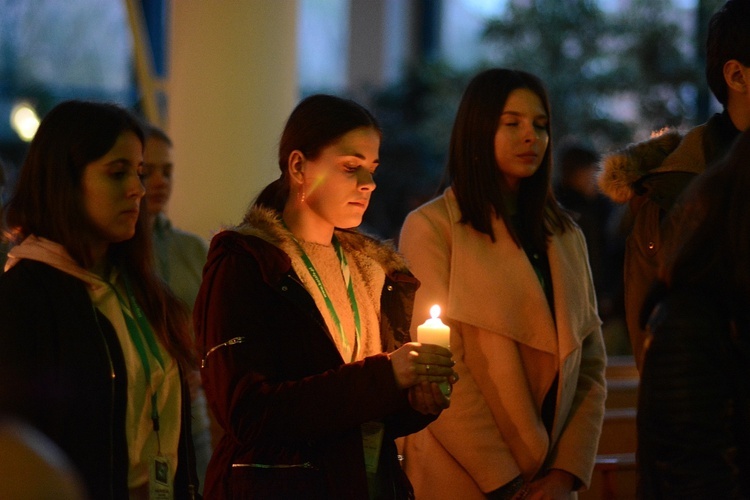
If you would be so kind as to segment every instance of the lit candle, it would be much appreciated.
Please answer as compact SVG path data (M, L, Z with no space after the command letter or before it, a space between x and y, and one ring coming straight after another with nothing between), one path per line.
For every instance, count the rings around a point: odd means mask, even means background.
M424 344L434 344L449 348L450 328L441 321L440 316L441 309L439 305L433 305L430 310L431 318L427 319L423 324L418 326L417 331L417 341Z
M441 309L439 305L433 305L430 309L431 318L428 319L422 324L417 327L417 341L423 344L434 344L449 348L450 334L450 327L446 325L441 321L440 316ZM446 398L450 399L452 388L448 381L444 381L439 383L441 391Z

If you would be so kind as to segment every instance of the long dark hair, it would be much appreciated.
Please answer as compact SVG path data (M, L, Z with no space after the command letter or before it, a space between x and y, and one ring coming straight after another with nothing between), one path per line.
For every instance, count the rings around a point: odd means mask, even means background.
M144 135L138 119L125 109L115 104L72 100L59 104L44 117L30 146L13 194L6 208L6 222L16 244L32 234L61 244L75 261L84 268L90 268L93 263L91 252L94 230L84 208L82 192L82 176L87 165L105 155L114 145L120 135L125 132L133 132L143 145ZM151 240L145 217L145 210L141 210L134 237L126 241L109 245L107 259L125 271L133 284L136 298L160 340L172 355L183 364L192 363L194 356L188 332L189 318L188 310L155 274Z
M518 205L518 214L520 218L520 235L512 223L504 199L508 190L506 182L495 161L494 139L505 104L512 91L522 88L530 90L540 98L546 113L550 117L550 105L546 90L541 80L532 74L516 70L496 68L481 72L472 79L463 95L452 130L447 165L448 176L462 213L461 222L469 224L478 231L489 235L494 243L495 237L491 222L495 215L502 218L517 245L527 244L538 250L546 250L547 238L555 231L564 231L571 223L569 218L562 212L554 198L551 187L552 161L552 133L548 124L549 143L539 168L531 177L522 179L519 186Z
M362 106L351 100L324 94L316 94L306 98L297 105L288 118L279 143L278 164L281 171L281 177L267 186L254 201L253 206L264 206L282 212L288 199L290 187L287 171L289 155L296 150L300 150L308 159L315 160L322 150L350 131L363 127L370 127L382 135L381 128L372 114Z
M686 191L669 222L672 236L666 250L667 259L661 271L661 278L670 286L697 286L707 291L713 296L720 297L730 310L746 314L750 303L750 203L747 196L750 191L750 130L741 134L728 156L693 182Z

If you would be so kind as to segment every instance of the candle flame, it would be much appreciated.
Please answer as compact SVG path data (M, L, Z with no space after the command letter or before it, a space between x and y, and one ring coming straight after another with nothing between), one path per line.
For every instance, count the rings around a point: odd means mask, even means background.
M437 305L433 305L430 309L430 314L433 319L437 318L440 316L441 310L440 306L436 304Z

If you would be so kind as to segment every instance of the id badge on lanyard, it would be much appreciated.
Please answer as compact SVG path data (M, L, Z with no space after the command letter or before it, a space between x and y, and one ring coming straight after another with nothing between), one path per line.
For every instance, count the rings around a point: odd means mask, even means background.
M123 275L128 301L125 301L114 286L112 287L120 302L127 329L141 360L147 384L150 388L151 376L151 368L148 359L147 348L164 370L165 363L161 355L154 333L134 297L127 275ZM173 476L168 459L162 455L159 434L160 423L157 402L157 394L154 389L151 399L153 429L156 434L158 446L156 454L148 459L149 479L149 500L171 500L173 496Z
M171 500L173 497L173 484L172 484L169 461L164 457L160 455L156 455L149 460L149 496L150 500Z

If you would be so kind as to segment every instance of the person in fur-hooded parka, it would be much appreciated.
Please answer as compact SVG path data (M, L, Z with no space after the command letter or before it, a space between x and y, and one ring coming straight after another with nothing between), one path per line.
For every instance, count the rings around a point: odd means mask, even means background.
M715 114L705 123L689 131L684 137L673 131L659 134L650 140L629 147L604 157L599 182L601 190L616 202L629 204L632 228L626 242L624 274L626 321L638 370L642 367L647 333L644 328L647 317L641 318L644 301L657 275L660 263L664 261L664 244L670 237L662 222L689 183L714 163L723 158L740 132L750 128L750 29L750 3L745 0L729 0L714 14L709 22L706 49L706 77L712 92L724 108L723 112Z
M725 113L716 115L706 123L691 130L684 136L673 130L665 130L646 141L629 146L604 158L599 179L599 186L604 193L617 203L628 203L631 226L626 242L624 270L625 304L627 326L637 366L641 367L643 360L643 350L647 335L640 317L642 305L657 274L660 263L662 247L669 236L661 223L687 185L711 163L719 158L728 148L737 132Z

